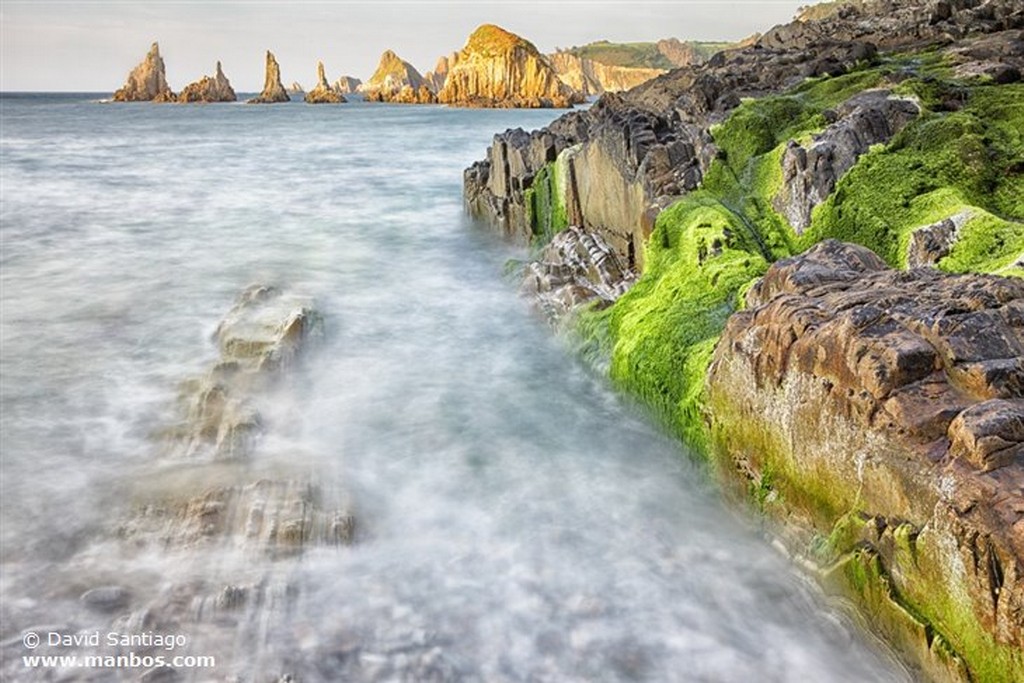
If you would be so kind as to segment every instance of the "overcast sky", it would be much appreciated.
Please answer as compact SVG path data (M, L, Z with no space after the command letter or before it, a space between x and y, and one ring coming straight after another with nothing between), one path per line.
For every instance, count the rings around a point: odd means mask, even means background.
M0 4L0 58L0 90L84 91L111 92L122 85L130 69L142 59L153 40L159 42L170 85L175 91L204 74L211 73L218 59L236 90L247 93L262 88L265 49L272 49L282 67L282 81L310 86L315 80L316 61L322 58L331 82L344 73L367 80L383 51L390 48L422 72L432 69L438 57L461 48L474 28L482 23L496 23L530 40L543 52L602 39L614 41L650 41L666 37L702 40L735 40L790 19L805 0L683 0L654 2L555 0L551 1L473 2L308 0L295 2L249 0L102 1L3 0Z

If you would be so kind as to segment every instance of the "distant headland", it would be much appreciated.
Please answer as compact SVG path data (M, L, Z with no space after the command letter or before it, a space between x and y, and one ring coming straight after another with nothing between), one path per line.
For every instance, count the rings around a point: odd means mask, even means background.
M494 24L483 24L470 35L462 49L439 58L433 70L422 73L390 49L383 51L376 71L366 82L346 74L329 83L322 61L317 63L317 85L307 94L296 81L287 89L281 79L281 68L271 50L266 51L264 87L258 96L246 101L252 105L291 102L294 96L312 104L339 104L347 101L344 95L360 93L365 101L412 104L447 104L451 106L501 108L569 108L593 95L630 89L675 68L703 62L715 52L741 46L747 43L715 43L683 42L673 38L656 42L619 44L603 41L543 54L528 40ZM189 103L236 102L238 98L218 60L214 75L205 75L176 94L167 82L165 66L156 41L140 63L129 74L124 85L113 94L114 102Z

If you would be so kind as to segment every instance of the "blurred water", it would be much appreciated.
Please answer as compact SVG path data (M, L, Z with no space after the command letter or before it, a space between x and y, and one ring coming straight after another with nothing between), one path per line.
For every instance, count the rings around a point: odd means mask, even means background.
M194 653L219 655L218 669L188 680L271 680L288 671L301 680L415 680L427 670L437 680L524 681L896 681L907 677L825 604L818 593L720 503L682 453L584 371L530 313L501 276L503 261L517 254L462 217L461 172L505 127L537 128L558 114L544 111L466 111L353 103L340 107L99 105L87 96L6 96L2 97L2 273L2 415L3 671L20 680L48 680L41 671L19 668L21 632L37 624L93 627L75 606L83 589L113 583L131 586L135 596L195 581L218 585L280 574L290 596L252 639L244 622L232 647L205 638L199 625L180 623ZM133 553L116 536L141 480L150 490L175 485L149 434L172 421L176 385L215 360L209 335L240 289L255 281L315 297L327 321L327 339L294 385L274 399L275 442L263 445L255 458L282 458L326 487L344 489L354 502L360 532L351 548L312 548L300 558L278 559L224 548Z

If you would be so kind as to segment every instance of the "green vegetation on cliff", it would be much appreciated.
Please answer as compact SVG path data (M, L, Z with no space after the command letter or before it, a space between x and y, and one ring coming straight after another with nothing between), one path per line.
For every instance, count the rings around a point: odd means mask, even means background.
M705 176L702 188L672 205L658 217L645 257L646 269L637 285L606 311L581 313L579 329L609 356L611 377L620 386L649 404L673 431L700 448L708 437L702 416L703 384L712 350L729 315L742 305L741 294L775 260L797 253L830 236L868 246L894 266L906 266L907 243L913 230L969 209L973 217L964 226L950 255L938 263L948 271L1021 272L1011 266L1024 250L1024 85L998 86L982 82L950 83L942 60L905 57L838 77L809 80L786 94L743 102L712 134L720 153ZM789 139L804 143L827 126L825 113L861 91L885 85L889 75L916 65L927 72L899 84L899 91L919 97L924 112L889 143L869 150L838 184L835 192L814 213L811 227L798 236L771 204L782 183L781 157ZM958 111L942 111L951 91L963 101Z
M636 68L646 68L670 70L681 65L673 62L659 47L659 43L650 42L616 43L603 40L580 46L575 46L564 51L609 66ZM681 49L691 51L695 62L705 61L718 52L735 46L737 44L726 42L682 41L677 43Z

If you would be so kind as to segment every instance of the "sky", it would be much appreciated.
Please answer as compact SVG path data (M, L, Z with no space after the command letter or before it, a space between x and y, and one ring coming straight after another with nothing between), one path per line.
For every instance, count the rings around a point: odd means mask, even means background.
M431 70L439 57L460 49L471 32L481 23L495 23L528 39L544 52L603 39L615 42L652 41L673 36L682 40L736 40L789 20L806 0L612 0L484 1L376 0L372 2L337 0L302 0L291 2L256 0L167 0L146 2L117 0L0 0L0 90L112 92L123 84L130 70L142 60L151 43L158 40L171 88L176 91L205 74L211 74L218 59L237 92L254 92L262 87L265 49L275 52L286 85L296 81L309 88L315 81L317 59L323 61L330 82L345 74L368 80L384 50L391 49L422 72Z

